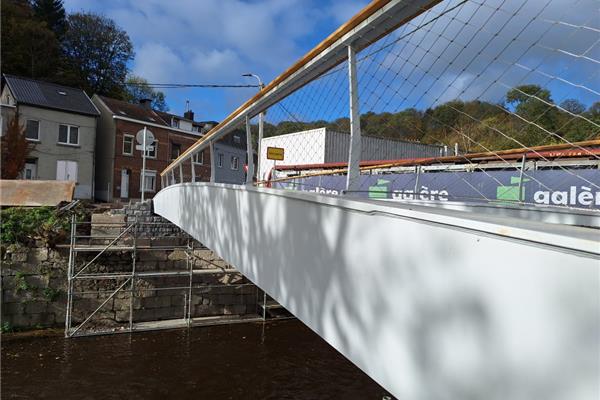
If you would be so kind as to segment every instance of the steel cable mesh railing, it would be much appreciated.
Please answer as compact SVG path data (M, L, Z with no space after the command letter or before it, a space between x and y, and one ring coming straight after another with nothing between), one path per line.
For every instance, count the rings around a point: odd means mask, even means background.
M348 64L339 65L268 109L258 180L271 180L271 186L380 199L505 203L560 206L572 208L600 208L600 151L600 110L598 76L600 55L597 2L581 0L568 5L556 0L539 2L454 0L442 2L358 53L356 58L363 168L358 186L348 188L346 173L350 136ZM266 149L268 145L285 148L285 161L266 161Z
M457 202L528 206L551 206L600 210L600 90L598 77L600 58L600 25L598 3L593 0L547 0L532 2L513 0L455 0L420 2L423 8L406 19L403 12L416 2L391 1L369 27L353 26L342 43L332 44L309 62L326 65L320 73L307 79L291 74L277 87L265 92L265 106L260 106L260 97L232 119L236 124L222 127L221 133L247 130L251 136L251 146L256 155L254 178L257 185L383 200L416 201L429 203ZM165 172L163 184L190 180L181 163ZM347 50L348 58L328 65L328 52ZM283 149L284 158L270 157L268 148ZM262 135L259 131L259 112L264 116ZM384 34L373 34L379 26L386 26ZM247 112L248 126L239 119ZM194 153L207 150L204 142ZM286 91L286 81L294 89Z

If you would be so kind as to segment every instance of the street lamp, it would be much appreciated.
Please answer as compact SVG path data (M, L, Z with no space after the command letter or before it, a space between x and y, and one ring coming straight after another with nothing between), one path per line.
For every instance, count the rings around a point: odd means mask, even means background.
M256 168L257 172L257 178L259 181L262 180L260 175L261 175L261 167L260 163L261 159L261 143L263 138L264 126L264 111L259 114L259 128L257 148L257 152L258 156ZM253 77L257 79L259 88L260 92L264 87L263 81L261 79L257 74L247 73L242 75L244 77ZM250 151L248 156L252 156Z

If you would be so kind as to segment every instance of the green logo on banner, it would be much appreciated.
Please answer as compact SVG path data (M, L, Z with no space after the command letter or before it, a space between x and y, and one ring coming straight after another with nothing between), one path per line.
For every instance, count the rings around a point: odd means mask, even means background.
M523 201L525 198L525 187L519 184L522 182L520 177L511 177L510 182L511 186L498 186L496 193L496 199L500 200L511 201ZM524 183L531 180L526 178L522 180L523 184Z
M378 199L384 199L388 197L388 185L390 181L382 179L378 179L376 185L372 186L369 187L368 196L369 198Z

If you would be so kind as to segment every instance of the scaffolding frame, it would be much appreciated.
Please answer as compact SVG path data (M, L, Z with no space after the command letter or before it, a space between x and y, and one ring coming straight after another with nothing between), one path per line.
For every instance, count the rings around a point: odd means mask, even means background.
M194 317L192 312L194 289L209 289L227 287L242 288L256 285L249 283L223 284L210 284L194 286L193 278L197 275L242 274L233 268L221 267L194 269L194 251L207 248L196 246L194 239L184 232L175 236L148 237L147 240L171 238L176 238L178 242L183 238L185 245L141 245L139 240L142 227L150 225L157 226L173 226L167 222L139 222L136 217L130 222L119 223L105 222L77 222L74 214L70 222L71 227L67 276L67 300L65 318L65 337L70 338L75 337L177 328L205 325L215 325L235 323L265 321L267 305L265 293L262 316L258 315L259 302L257 297L257 313L253 315L225 315ZM138 322L134 321L136 291L162 291L165 290L183 290L183 318ZM127 323L120 329L111 328L103 330L87 331L83 329L108 302L120 293L129 293L129 317ZM185 252L185 269L180 270L148 271L140 271L137 264L138 254L144 251L174 251L179 249ZM102 255L112 251L131 252L131 267L130 271L109 272L86 272ZM73 326L73 311L75 295L88 295L86 294L109 295L85 317L77 326ZM186 285L146 288L135 286L139 280L145 278L164 278L188 276ZM102 290L76 291L76 282L84 280L121 280L114 289ZM119 229L120 233L112 235L79 235L77 229L82 226L89 226L91 230L95 224L103 228ZM78 253L93 253L97 253L79 269L77 265ZM109 241L100 245L92 244L93 240ZM88 239L88 243L81 243L77 239ZM129 239L132 244L122 243Z

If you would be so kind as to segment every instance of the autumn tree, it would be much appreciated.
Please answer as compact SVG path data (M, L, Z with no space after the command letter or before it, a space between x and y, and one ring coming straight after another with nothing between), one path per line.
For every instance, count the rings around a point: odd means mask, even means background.
M24 168L27 158L35 145L27 140L25 134L25 128L19 124L18 114L16 114L8 123L7 129L1 140L1 157L2 155L1 165L2 169L1 174L1 179L16 179Z

